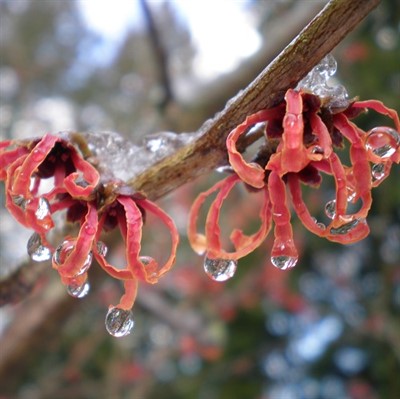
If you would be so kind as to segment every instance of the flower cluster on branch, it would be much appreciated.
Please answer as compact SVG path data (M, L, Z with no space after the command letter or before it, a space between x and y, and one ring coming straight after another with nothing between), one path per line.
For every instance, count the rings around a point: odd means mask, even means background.
M219 182L196 199L191 210L188 232L190 242L194 250L200 254L206 254L204 268L213 280L222 281L232 277L238 260L251 252L263 242L274 223L274 241L271 253L271 264L281 269L288 269L296 265L299 257L294 241L287 187L290 194L293 209L305 227L314 234L332 241L344 244L354 243L366 237L369 231L366 219L372 202L371 190L382 182L389 174L392 164L400 162L400 122L396 111L386 107L379 101L373 100L365 101L349 100L344 96L338 100L331 97L321 97L305 89L288 89L283 101L274 108L263 110L249 116L229 134L226 143L232 175ZM229 237L235 250L230 252L222 248L219 221L221 207L233 187L242 181L250 190L262 193L263 201L260 212L261 225L254 235L246 235L236 228ZM327 226L313 217L303 200L301 183L313 187L319 187L323 175L331 175L335 182L335 197L326 204L325 212L331 220ZM256 127L263 130L265 140L252 162L247 162L237 147L239 139ZM384 126L365 131L352 122L354 118L369 109L393 119L394 128ZM215 192L218 192L208 211L204 233L198 232L197 225L200 210L206 198ZM338 155L337 150L346 148L349 153L350 165L346 165ZM355 213L350 210L350 205L359 201L363 203ZM276 148L271 155L271 142Z
M6 206L15 219L24 226L35 231L28 242L28 252L33 260L38 261L52 259L52 264L59 274L70 295L81 298L89 292L88 272L94 258L101 267L111 276L124 282L125 292L117 306L110 306L106 319L106 328L113 336L123 336L130 332L134 324L131 309L135 301L138 280L153 284L170 269L174 262L179 238L174 222L164 211L128 186L114 178L101 175L89 160L91 155L82 136L70 133L61 133L57 135L47 134L41 138L28 141L6 141L1 143L0 154L0 179L5 181L6 195ZM146 213L152 213L169 229L171 236L171 253L164 265L160 266L152 257L140 255L141 247L142 229ZM101 232L113 230L118 227L125 244L126 267L122 268L113 267L106 259L107 247L101 240ZM54 214L66 210L66 220L80 225L77 236L66 236L60 244L54 247L48 238L49 233L55 227Z

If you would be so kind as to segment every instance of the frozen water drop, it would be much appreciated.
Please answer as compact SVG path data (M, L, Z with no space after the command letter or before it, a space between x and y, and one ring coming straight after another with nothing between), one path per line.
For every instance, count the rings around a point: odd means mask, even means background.
M319 64L315 67L315 72L326 76L326 78L332 76L336 73L337 67L337 63L334 57L330 54L327 55L327 56L323 58Z
M96 227L90 224L87 224L84 229L86 234L90 236L94 235L95 234L97 230Z
M86 296L89 293L90 289L90 285L88 281L85 281L84 283L80 285L76 284L71 284L67 286L67 291L69 295L75 298L82 298Z
M150 158L151 158L153 162L157 161L173 153L178 149L191 142L197 137L197 132L196 134L188 133L179 133L179 134L172 132L165 131L146 136L143 142L145 150L151 154Z
M131 310L124 310L116 307L112 307L108 312L106 316L105 323L106 328L109 334L115 337L123 337L131 333L135 323L134 321L133 314Z
M311 152L313 153L311 154L324 155L324 149L320 146L316 145L314 147L313 145Z
M46 261L50 259L52 255L51 250L47 247L42 245L42 241L40 236L38 233L34 233L29 239L27 245L27 250L28 254L33 261L39 262Z
M341 226L336 228L332 227L330 230L330 233L334 235L342 235L346 234L355 228L362 220L357 218L345 224L344 224Z
M317 226L318 227L323 230L324 229L326 228L325 224L321 222L317 222L319 221L314 217L312 218L315 223Z
M325 209L325 213L330 219L334 219L336 215L336 200L332 200L327 203L326 202Z
M11 197L14 204L18 206L22 209L24 210L26 206L27 201L26 200L22 195L15 195Z
M86 180L85 179L81 173L74 181L76 185L84 188L88 186L89 186L89 182Z
M35 215L38 220L43 220L50 215L50 206L49 202L46 198L42 197L40 197L38 203L38 205Z
M298 258L296 257L288 256L284 255L281 255L277 256L272 256L271 259L271 263L276 267L282 270L284 270L289 269L293 267L297 264Z
M372 153L380 158L384 160L389 158L399 149L400 145L400 134L395 130L391 128L387 127L376 127L368 132L365 141L365 148Z
M67 240L64 241L64 242L57 247L53 255L53 261L56 265L61 266L66 260L69 254L71 253L75 246L75 241Z
M347 187L347 191L348 195L347 200L348 202L352 202L355 198L357 194L355 190L352 187L348 186Z
M296 88L306 90L322 98L325 98L329 100L328 106L331 108L343 107L348 107L348 94L344 86L337 84L330 86L328 82L336 72L337 68L337 63L333 56L329 54L307 74L308 75L299 82Z
M100 256L105 257L107 255L108 249L108 248L104 242L100 241L98 241L96 247L97 252Z
M204 269L206 273L211 279L215 281L222 282L227 280L233 277L236 271L237 267L237 261L233 260L217 258L213 259L214 258L205 257L204 265Z
M74 240L66 240L57 247L53 255L53 263L57 266L62 266L66 261L68 257L75 247L76 241ZM81 266L78 272L73 276L79 276L86 272L90 268L92 261L93 255L91 251L90 251L87 256L86 260Z
M32 157L34 161L38 162L42 160L45 154L44 150L41 148L35 148L32 152Z
M233 172L233 168L229 165L222 165L224 166L217 167L215 170L216 172L221 173L231 173Z
M152 257L146 256L140 256L139 259L143 264L144 265L146 266L153 262L154 259Z
M386 175L385 170L385 165L382 163L378 163L380 164L375 164L372 166L371 173L374 180L379 180L383 179Z
M157 137L148 137L145 144L147 149L153 153L161 150L164 144L165 140L163 140L163 138L159 136L155 136Z
M149 282L157 282L157 281L160 276L158 270L158 265L156 261L151 257L147 256L139 256L139 261L144 265L147 278Z

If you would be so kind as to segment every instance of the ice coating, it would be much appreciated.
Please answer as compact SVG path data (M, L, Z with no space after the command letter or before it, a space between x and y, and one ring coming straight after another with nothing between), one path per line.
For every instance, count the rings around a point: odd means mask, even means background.
M137 145L114 132L107 131L103 132L94 132L82 133L87 141L89 148L99 163L100 168L111 171L116 178L125 181L132 179L154 164L166 157L171 155L178 149L190 143L198 137L198 133L184 133L162 132L146 136L142 141L141 145Z
M331 85L329 81L337 71L337 64L335 59L330 53L324 58L322 59L320 63L315 66L297 85L296 89L302 89L310 92L322 98L330 99L329 104L333 107L339 106L342 102L348 103L348 93L344 86L339 84Z

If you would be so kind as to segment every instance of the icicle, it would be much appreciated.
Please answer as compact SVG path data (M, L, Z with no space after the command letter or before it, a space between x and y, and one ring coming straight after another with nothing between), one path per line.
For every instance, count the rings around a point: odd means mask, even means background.
M337 84L332 86L327 83L331 80L337 69L337 65L336 61L332 55L330 53L308 73L306 77L299 82L296 88L298 90L302 89L310 92L322 98L330 99L329 106L332 107L339 107L343 103L347 104L348 94L344 86Z

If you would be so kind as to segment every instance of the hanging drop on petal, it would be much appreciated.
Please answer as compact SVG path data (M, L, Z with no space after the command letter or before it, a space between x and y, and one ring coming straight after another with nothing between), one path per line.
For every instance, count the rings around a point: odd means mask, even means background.
M84 297L89 293L90 289L90 285L88 281L86 281L82 284L69 284L67 287L67 291L69 295L75 298L79 298L79 299Z
M75 247L76 241L74 240L66 240L57 247L53 255L53 262L56 266L60 266L60 267L64 264L68 257ZM87 256L85 261L79 270L80 271L73 276L75 277L79 276L84 273L90 268L92 261L93 255L91 250Z
M50 209L50 205L47 199L43 197L40 197L38 203L38 205L35 215L38 220L43 220L51 214Z
M366 149L383 160L388 159L399 149L400 145L400 134L395 130L391 128L387 127L376 127L368 132L365 141L365 145Z
M100 256L105 257L107 255L108 249L108 248L104 242L100 241L98 241L96 247L97 252Z
M47 247L42 245L42 241L40 236L38 233L34 233L29 239L27 245L27 250L28 254L33 261L38 262L46 261L50 259L52 255L51 250Z
M133 315L131 310L126 310L115 307L110 308L106 316L105 323L106 328L109 334L115 337L123 337L131 333L134 326L134 320Z
M219 258L213 259L205 256L204 265L204 269L206 273L211 279L215 281L222 282L227 280L233 277L236 271L237 267L237 260L223 259Z
M277 256L272 256L271 259L271 263L276 267L282 270L286 270L291 268L295 266L297 264L298 258L296 257L281 255Z
M344 235L348 233L356 227L359 223L363 221L362 219L357 219L357 218L336 228L332 227L329 232L333 235Z
M385 173L385 166L383 163L373 164L371 171L372 176L374 180L380 180L384 178L386 174Z
M14 204L18 206L22 209L25 210L26 204L27 202L25 198L21 195L14 195L11 197Z
M334 219L336 215L336 200L332 200L327 203L326 202L325 209L325 213L330 219Z

